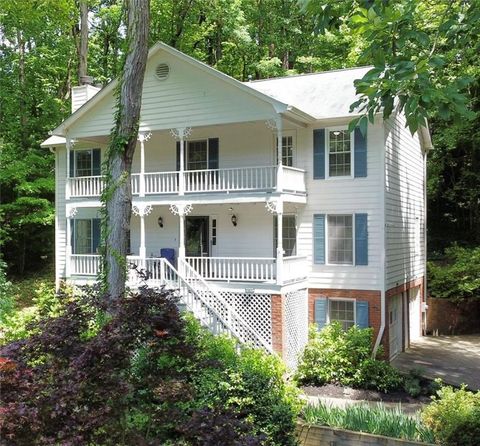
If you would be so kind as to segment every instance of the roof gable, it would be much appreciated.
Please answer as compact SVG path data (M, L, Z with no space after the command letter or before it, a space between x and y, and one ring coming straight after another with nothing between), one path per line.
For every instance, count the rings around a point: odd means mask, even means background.
M140 129L158 130L184 126L199 126L266 119L272 118L275 113L288 112L292 109L288 105L257 91L242 83L160 42L150 50L147 64L143 89ZM117 82L113 81L60 125L53 133L57 135L66 135L67 129L71 137L84 137L109 134L112 127L115 107L114 91ZM170 72L166 80L160 80L154 73L159 63L169 64ZM304 114L305 119L311 118Z

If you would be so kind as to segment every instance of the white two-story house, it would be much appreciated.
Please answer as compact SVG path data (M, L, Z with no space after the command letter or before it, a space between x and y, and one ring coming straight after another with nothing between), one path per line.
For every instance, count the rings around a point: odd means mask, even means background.
M144 81L140 127L132 174L133 199L129 262L148 271L148 283L155 286L175 280L192 311L221 320L222 328L240 338L279 353L292 366L306 341L309 323L320 326L337 319L345 326L373 326L377 348L381 343L388 358L394 356L421 334L425 281L425 156L430 144L427 132L412 137L399 113L384 122L379 118L363 135L358 129L349 134L346 126L355 115L348 112L355 99L354 80L362 77L369 68L358 68L242 83L160 42L150 50ZM80 284L95 280L99 268L101 168L113 124L115 81L100 90L88 84L72 89L72 115L58 126L43 144L56 153L56 282L65 281ZM133 273L129 275L129 286L136 286L140 279Z

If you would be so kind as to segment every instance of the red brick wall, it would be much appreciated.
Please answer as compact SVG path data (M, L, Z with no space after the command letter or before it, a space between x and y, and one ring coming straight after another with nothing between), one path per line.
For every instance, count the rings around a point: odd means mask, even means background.
M280 295L271 295L271 305L272 327L272 346L274 351L278 353L282 357L284 357L285 347L286 349L285 340L285 317L284 296Z

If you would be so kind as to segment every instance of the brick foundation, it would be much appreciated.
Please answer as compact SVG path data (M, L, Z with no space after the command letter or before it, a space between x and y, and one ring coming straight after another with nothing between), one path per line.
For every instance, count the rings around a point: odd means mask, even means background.
M286 344L285 339L286 335L285 330L285 315L284 296L276 294L271 296L271 304L272 326L272 347L275 352L279 354L279 356L283 358L285 353Z

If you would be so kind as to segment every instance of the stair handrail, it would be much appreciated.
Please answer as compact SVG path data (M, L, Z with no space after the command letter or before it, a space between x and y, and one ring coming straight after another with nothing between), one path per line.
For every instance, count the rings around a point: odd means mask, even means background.
M168 261L167 263L194 291L197 296L215 315L238 340L241 341L240 334L237 333L232 324L233 319L245 330L264 348L269 352L272 352L272 347L233 309L231 305L226 302L216 290L212 288L198 272L187 262L183 259L180 258L179 261L183 271L193 276L196 281L201 283L206 291L217 300L218 303L228 311L228 319L226 322L223 317L207 302L203 298L195 289L188 284L188 278L183 276L176 271Z

